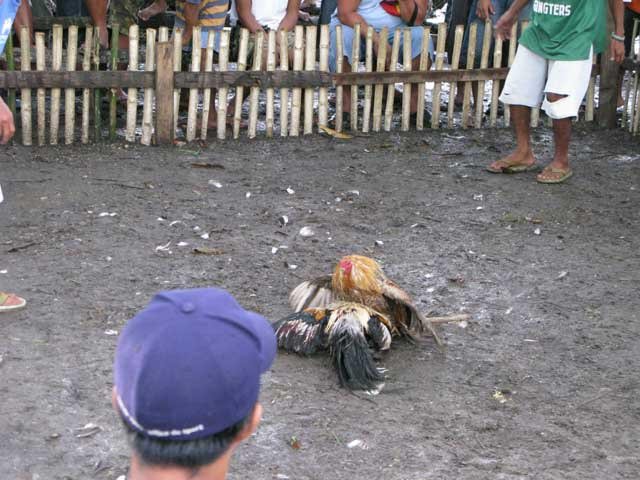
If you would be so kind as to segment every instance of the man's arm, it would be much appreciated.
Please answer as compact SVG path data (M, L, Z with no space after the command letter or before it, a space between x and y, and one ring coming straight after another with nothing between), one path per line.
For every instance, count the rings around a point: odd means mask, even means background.
M620 63L623 61L625 52L624 44L624 38L625 34L624 27L624 11L625 9L623 0L609 0L609 4L614 21L614 26L615 32L610 32L623 39L623 40L617 39L612 37L610 40L610 49L611 57L615 62Z
M22 0L19 7L15 17L13 27L16 32L20 32L23 27L27 27L29 30L32 42L33 43L34 36L32 11L28 0Z
M0 98L0 144L6 144L13 136L15 132L15 126L12 113L1 97Z
M518 18L520 11L532 0L516 0L512 5L497 22L494 28L494 33L497 38L504 39L509 39L511 35L511 30L514 23Z
M252 12L252 0L236 0L236 9L238 16L239 21L241 22L242 26L248 29L252 33L259 31L263 31L262 25L258 23ZM263 0L256 0L259 1L265 1Z
M184 3L184 7L183 13L185 20L186 25L184 31L182 35L182 39L183 45L188 45L191 41L193 30L194 27L198 26L199 22L199 16L201 4L205 3L204 1L196 0L188 0Z
M428 0L398 0L400 8L400 16L408 25L413 20L413 25L421 25L425 19L428 9ZM413 18L413 11L417 8L415 19Z
M285 16L280 23L278 29L281 30L290 31L294 29L297 23L300 10L300 0L288 0L287 11Z
M492 16L495 12L495 9L493 5L492 0L479 0L476 11L476 15L482 20L486 20Z

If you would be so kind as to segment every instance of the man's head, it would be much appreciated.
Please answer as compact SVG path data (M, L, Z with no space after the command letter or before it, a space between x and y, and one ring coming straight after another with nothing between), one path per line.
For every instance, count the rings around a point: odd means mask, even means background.
M161 292L154 297L148 306L127 323L119 339L114 363L114 404L127 430L135 456L146 465L179 467L194 469L213 463L254 431L260 418L261 408L258 402L260 375L269 368L275 356L276 344L272 328L264 318L241 308L231 295L220 289L195 289L191 290Z

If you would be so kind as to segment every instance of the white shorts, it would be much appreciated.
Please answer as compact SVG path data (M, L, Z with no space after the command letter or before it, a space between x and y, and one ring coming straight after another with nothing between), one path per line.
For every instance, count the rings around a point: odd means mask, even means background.
M589 58L585 60L569 61L549 60L542 57L519 44L515 59L507 77L500 99L504 104L520 105L535 108L542 104L542 108L551 119L564 119L578 116L579 109L587 90L591 76L592 67L593 47L590 53ZM548 102L545 93L550 93L567 96L555 102Z

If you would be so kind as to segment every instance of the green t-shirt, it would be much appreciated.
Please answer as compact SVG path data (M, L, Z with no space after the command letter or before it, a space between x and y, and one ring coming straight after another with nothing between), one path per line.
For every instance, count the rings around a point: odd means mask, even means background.
M592 45L596 54L604 51L606 44L606 29L605 0L533 0L533 8L532 21L530 25L523 33L520 39L520 43L530 50L547 59L554 60L584 60L588 58Z

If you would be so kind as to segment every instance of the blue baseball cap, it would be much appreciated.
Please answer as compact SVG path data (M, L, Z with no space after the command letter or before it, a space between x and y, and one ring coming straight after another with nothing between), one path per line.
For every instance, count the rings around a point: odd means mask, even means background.
M248 416L257 402L260 388L260 375L270 368L276 353L276 342L273 329L267 320L258 314L244 310L229 293L220 289L206 288L159 292L146 308L128 322L120 335L115 355L114 378L118 409L124 421L134 430L146 436L171 440L190 440L210 436L232 426Z

